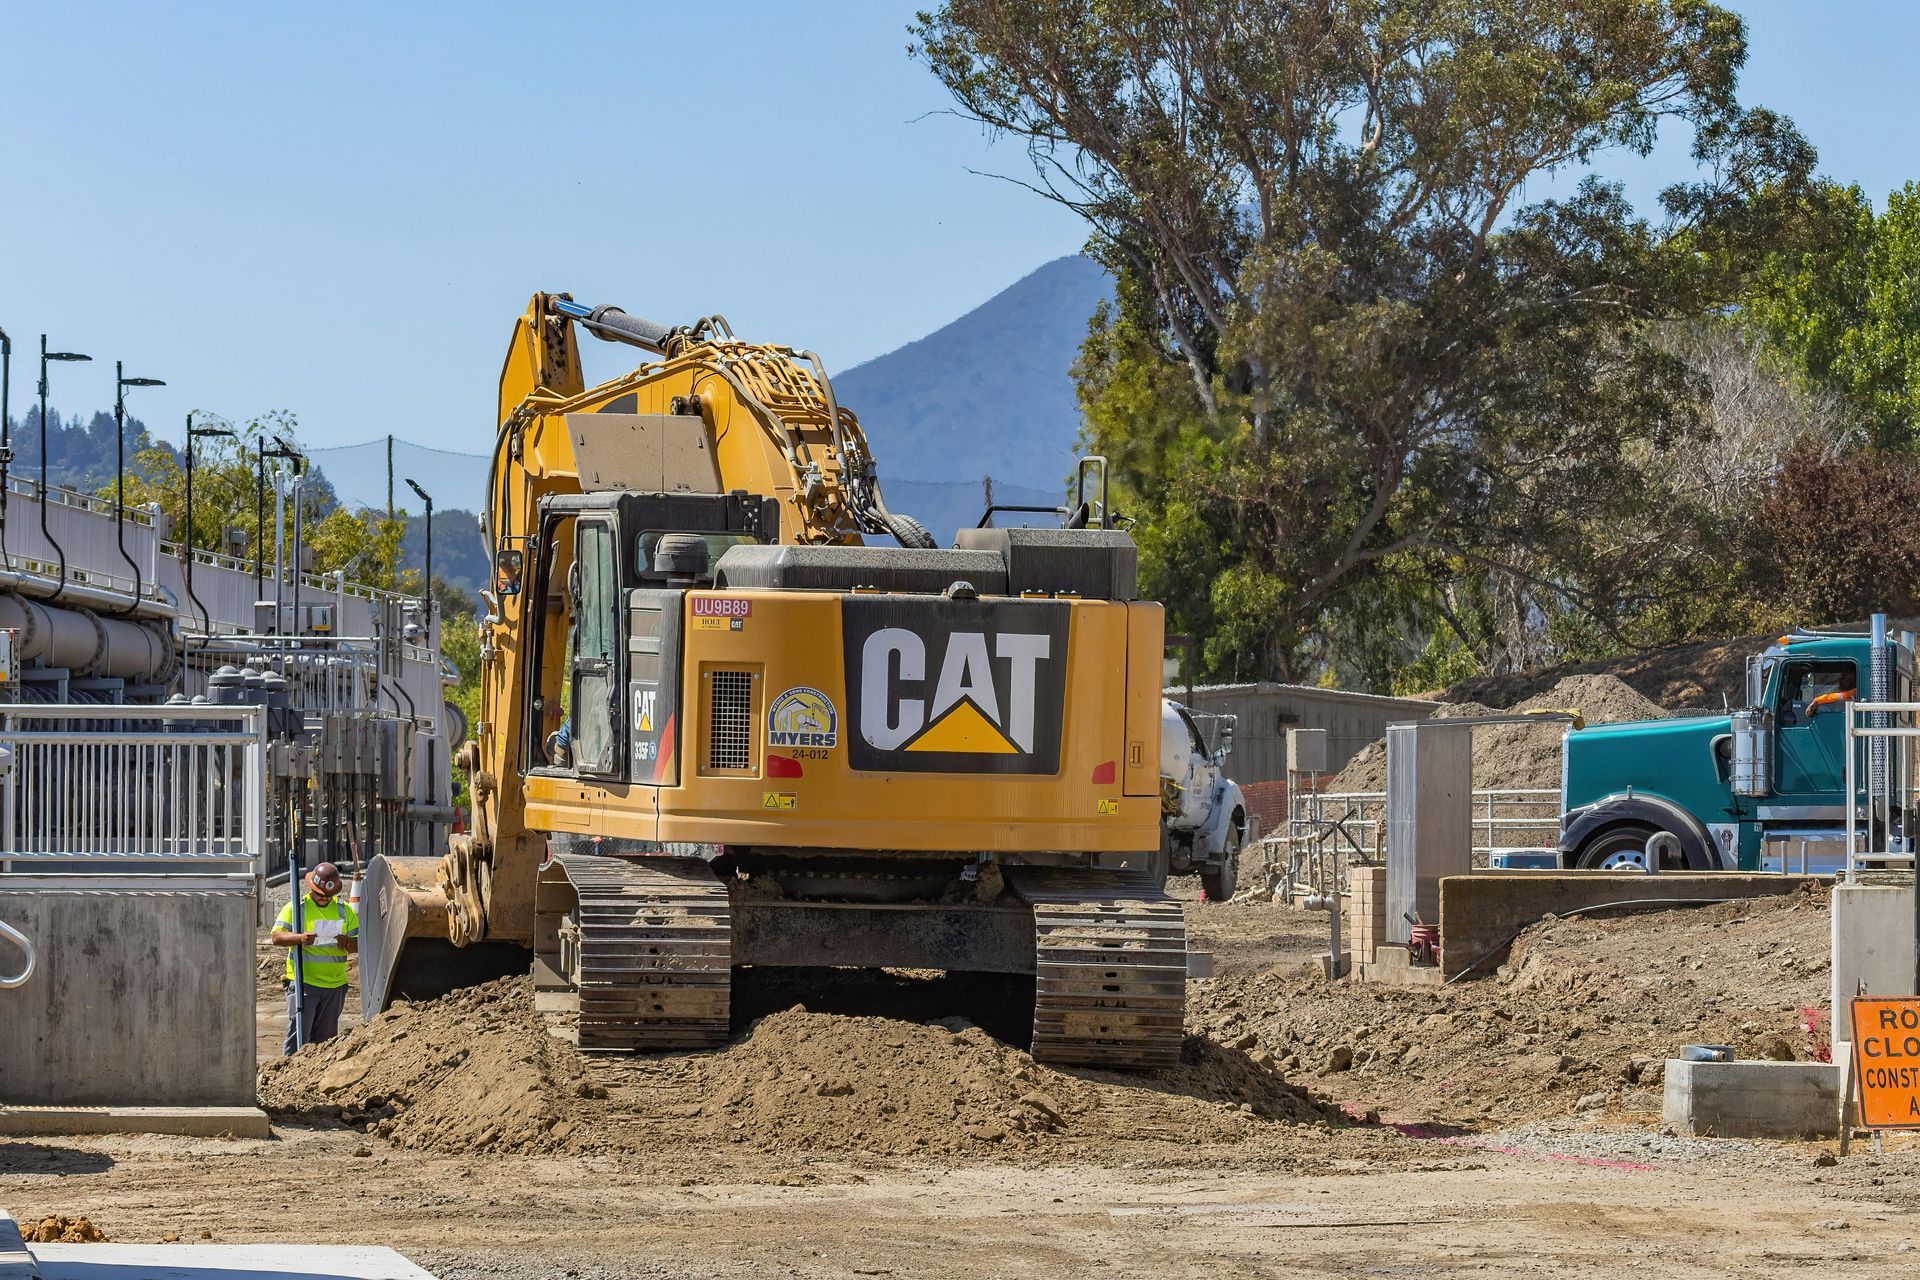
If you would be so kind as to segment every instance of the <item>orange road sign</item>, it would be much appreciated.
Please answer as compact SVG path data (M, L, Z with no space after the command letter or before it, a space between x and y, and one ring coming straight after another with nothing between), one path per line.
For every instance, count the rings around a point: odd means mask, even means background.
M1870 1129L1920 1129L1920 998L1856 998L1851 1003L1853 1042L1852 1060L1861 1124Z

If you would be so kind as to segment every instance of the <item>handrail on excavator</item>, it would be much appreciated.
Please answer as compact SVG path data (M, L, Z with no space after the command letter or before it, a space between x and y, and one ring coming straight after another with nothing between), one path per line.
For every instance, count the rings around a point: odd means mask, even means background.
M26 963L20 974L13 976L0 976L0 989L12 989L24 985L31 977L35 969L37 957L36 951L30 938L4 921L0 921L0 935L5 937L21 949L26 954Z

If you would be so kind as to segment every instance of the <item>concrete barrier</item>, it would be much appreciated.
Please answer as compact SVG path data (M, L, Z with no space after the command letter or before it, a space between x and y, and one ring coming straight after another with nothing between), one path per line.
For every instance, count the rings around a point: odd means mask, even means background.
M1841 1077L1839 1068L1831 1063L1758 1061L1702 1062L1669 1059L1664 1066L1663 1121L1684 1135L1776 1139L1813 1139L1837 1135Z
M45 1106L253 1106L256 1099L254 893L250 877L119 875L0 875L0 917L32 939L38 956L36 971L24 985L0 992L0 1103Z
M1485 872L1445 878L1440 883L1440 923L1443 975L1449 979L1471 968L1475 974L1486 974L1504 960L1511 941L1520 930L1547 915L1618 902L1653 900L1730 900L1790 893L1815 880L1806 877L1751 873L1662 873L1654 875L1608 872Z
M1866 994L1874 996L1908 996L1914 994L1915 939L1913 886L1838 884L1833 892L1831 926L1832 956L1832 1002L1836 1040L1848 1039L1846 1013L1850 1002L1864 981Z

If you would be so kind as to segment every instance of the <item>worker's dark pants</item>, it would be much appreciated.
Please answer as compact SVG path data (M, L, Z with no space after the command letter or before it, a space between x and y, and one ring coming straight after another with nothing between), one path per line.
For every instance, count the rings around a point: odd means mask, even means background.
M305 997L301 1023L304 1043L310 1044L332 1038L336 1035L347 992L347 986L324 988L303 984ZM296 994L294 984L289 981L286 985L287 993L288 1025L283 1045L283 1054L290 1055L296 1051L295 1025L296 1009Z

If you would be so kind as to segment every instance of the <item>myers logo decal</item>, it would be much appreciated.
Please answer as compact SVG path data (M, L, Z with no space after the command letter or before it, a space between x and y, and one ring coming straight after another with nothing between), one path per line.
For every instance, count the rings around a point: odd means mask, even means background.
M779 748L834 748L837 744L837 712L831 700L818 690L807 687L795 687L785 691L774 700L768 712L768 746Z
M853 768L927 772L1051 773L1057 771L1067 655L1069 606L1037 603L865 600L855 597L842 600Z

